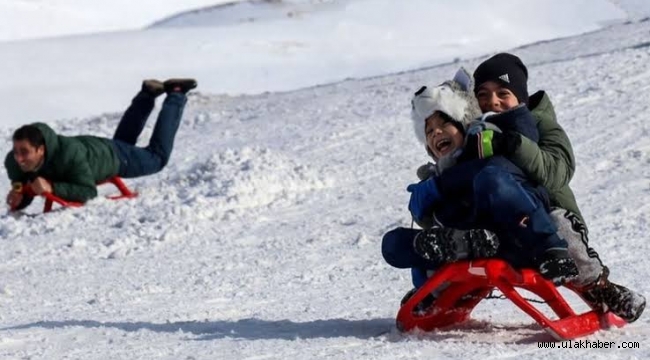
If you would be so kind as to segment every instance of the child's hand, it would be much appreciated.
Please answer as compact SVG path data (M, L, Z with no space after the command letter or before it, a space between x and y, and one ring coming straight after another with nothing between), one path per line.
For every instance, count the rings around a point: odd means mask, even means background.
M411 193L411 195L408 208L415 220L419 222L423 219L426 212L428 210L440 199L440 194L434 177L416 184L411 184L407 187L407 191Z
M521 135L515 132L500 132L492 130L484 130L477 133L467 135L463 152L459 158L459 162L467 160L488 158L495 155L500 155L507 156L512 154L521 145Z
M6 200L6 202L10 209L16 209L20 203L21 203L23 198L23 194L22 193L17 191L11 190L8 194Z

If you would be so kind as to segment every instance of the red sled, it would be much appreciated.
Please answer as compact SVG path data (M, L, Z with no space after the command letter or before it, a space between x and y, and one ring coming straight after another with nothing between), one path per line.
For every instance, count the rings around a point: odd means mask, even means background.
M430 278L399 310L396 320L397 328L405 332L418 328L423 331L430 331L461 323L469 319L470 314L477 304L487 296L495 288L499 290L518 307L530 316L557 340L569 340L589 335L600 330L623 326L627 323L619 317L609 312L603 314L593 310L580 314L575 313L553 283L545 279L537 271L530 269L516 270L503 260L495 259L482 259L471 261L463 261L445 265ZM514 287L523 289L535 294L545 301L557 316L558 320L551 320L518 293ZM423 313L414 312L415 307L429 294L445 282L451 283L436 300L434 306Z
M126 186L121 178L117 176L115 176L96 184L99 185L110 183L116 186L120 193L119 195L107 196L108 199L114 200L137 197L137 192L133 192ZM82 207L84 203L65 200L49 192L46 192L41 195L45 198L43 213L51 212L54 202L64 207ZM35 195L29 186L23 186L21 190L23 194L26 194L34 197Z

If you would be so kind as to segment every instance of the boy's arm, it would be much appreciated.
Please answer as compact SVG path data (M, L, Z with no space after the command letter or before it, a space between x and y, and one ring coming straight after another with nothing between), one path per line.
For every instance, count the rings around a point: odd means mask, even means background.
M537 182L551 191L559 189L569 184L575 170L575 160L572 148L567 135L563 128L558 124L554 117L543 117L538 124L540 139L538 144L521 135L521 145L508 157L533 180Z
M21 199L19 203L15 206L11 208L12 211L21 210L25 208L30 205L33 200L33 196L29 196L23 193L22 192L22 187L27 181L26 175L20 168L16 162L13 155L13 151L10 151L6 156L4 165L7 172L8 177L11 183L12 187L9 191L7 198L9 198L11 193L19 191L21 194Z
M423 181L431 177L436 176L440 174L440 169L438 165L430 162L428 162L417 169L416 173L420 181ZM413 218L414 222L422 229L427 229L432 228L435 222L433 218L434 218L434 211L428 212L428 210L423 219L417 219Z

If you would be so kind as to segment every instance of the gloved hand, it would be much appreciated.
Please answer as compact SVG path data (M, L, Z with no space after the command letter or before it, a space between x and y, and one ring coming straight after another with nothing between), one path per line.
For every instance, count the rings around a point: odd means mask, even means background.
M416 184L411 184L407 187L407 191L411 193L411 195L408 208L414 218L418 222L422 220L427 210L431 208L441 197L434 177L428 179Z
M481 159L490 157L496 155L501 155L508 156L515 152L517 148L521 145L521 134L509 131L503 133L493 130L487 129L476 133L470 133L467 135L463 152L457 160L462 161L473 159Z

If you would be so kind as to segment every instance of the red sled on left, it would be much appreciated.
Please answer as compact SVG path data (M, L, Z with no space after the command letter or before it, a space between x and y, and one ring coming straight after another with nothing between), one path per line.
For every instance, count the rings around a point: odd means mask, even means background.
M119 176L115 176L99 183L96 185L100 185L108 183L115 185L120 192L120 194L108 196L106 197L112 200L125 199L129 199L137 197L138 193L130 190ZM43 214L51 211L54 203L58 204L63 207L80 207L84 205L84 203L65 200L49 192L45 192L40 195L45 199ZM18 183L13 186L13 190L27 196L31 196L32 197L37 196L33 191L30 186ZM12 208L11 211L15 211L17 209Z

